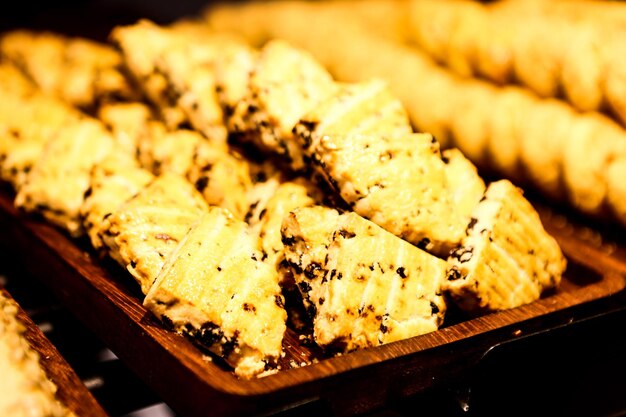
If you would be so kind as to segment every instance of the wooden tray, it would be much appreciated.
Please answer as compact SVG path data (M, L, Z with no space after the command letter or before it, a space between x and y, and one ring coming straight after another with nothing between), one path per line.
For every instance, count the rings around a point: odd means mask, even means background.
M107 417L106 413L88 390L74 371L61 355L55 347L39 328L18 305L17 320L23 324L25 329L23 335L32 349L38 353L40 358L40 363L47 376L57 387L56 397L65 407L73 412L78 416ZM0 288L3 296L9 299L14 299L5 289Z
M347 415L368 410L398 398L421 392L431 387L460 380L492 345L553 327L570 324L586 308L606 309L603 303L623 303L626 285L626 264L620 260L623 248L615 245L595 244L597 232L572 226L563 216L540 210L546 229L557 238L569 260L569 266L559 290L529 305L472 319L452 318L439 331L386 345L332 358L322 358L298 338L298 334L290 328L285 340L285 355L280 372L254 380L239 380L230 369L200 350L185 338L165 330L155 318L142 307L139 289L127 273L109 261L98 259L87 243L72 239L53 226L15 211L10 192L2 191L0 195L0 243L14 249L16 254L24 259L27 268L49 286L66 306L95 333L181 416L210 415L265 415L315 401L324 401L338 415ZM318 359L312 364L300 367L290 366L314 358Z

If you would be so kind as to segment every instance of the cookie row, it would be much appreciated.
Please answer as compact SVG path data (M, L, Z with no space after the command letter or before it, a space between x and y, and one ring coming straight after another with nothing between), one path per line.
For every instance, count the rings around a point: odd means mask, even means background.
M626 122L626 102L623 97L626 86L626 74L620 58L624 53L625 32L618 16L626 14L623 6L612 2L580 1L570 4L566 2L504 1L487 4L462 0L443 1L415 0L410 5L409 39L435 59L463 76L484 77L498 84L521 83L542 97L563 97L580 111L610 111L622 125Z
M558 201L564 202L585 214L607 218L626 224L626 192L620 180L626 168L626 134L621 126L599 112L580 113L564 102L556 99L542 99L525 89L513 86L499 87L487 82L457 76L435 65L429 57L418 50L375 35L357 24L330 18L304 2L293 2L282 4L253 3L246 5L220 7L206 13L209 24L224 30L236 30L242 20L255 25L258 38L263 30L266 37L282 37L310 51L340 80L355 81L378 77L388 80L393 91L402 101L416 129L432 133L444 147L456 146L476 164L527 184ZM273 16L272 23L265 19L269 15Z

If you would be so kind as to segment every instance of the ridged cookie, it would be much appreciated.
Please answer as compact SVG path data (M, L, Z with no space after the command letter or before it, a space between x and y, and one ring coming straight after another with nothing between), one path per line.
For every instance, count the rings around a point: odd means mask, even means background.
M139 192L120 206L104 220L100 237L106 246L108 254L124 268L128 270L140 286L143 293L147 294L149 290L168 257L192 226L209 208L200 193L184 177L171 173L163 173Z
M445 286L446 291L460 308L472 314L477 314L516 307L535 301L546 291L558 286L567 263L555 239L546 232L537 213L533 207L524 197L521 190L507 180L500 180L489 185L483 199L474 210L472 222L468 228L468 234L459 248L452 252L448 260L450 266Z
M285 267L293 274L309 314L313 319L314 337L317 344L332 351L347 352L357 349L379 345L434 331L442 324L446 307L441 289L445 277L446 263L387 232L375 224L352 212L343 214L323 206L295 209L283 220L282 233L285 249Z
M226 359L234 368L237 375L246 378L252 378L267 370L271 370L282 353L282 341L286 326L286 314L275 268L263 262L256 245L256 238L248 232L248 227L244 222L234 219L228 211L213 206L207 213L201 216L181 241L160 273L145 300L144 305L167 325L175 330L188 335Z
M108 155L116 143L101 123L94 119L85 118L58 130L51 139L47 141L44 148L20 187L15 199L15 205L28 212L40 213L43 217L67 231L72 236L77 237L84 233L80 212L85 193L89 187L91 169Z

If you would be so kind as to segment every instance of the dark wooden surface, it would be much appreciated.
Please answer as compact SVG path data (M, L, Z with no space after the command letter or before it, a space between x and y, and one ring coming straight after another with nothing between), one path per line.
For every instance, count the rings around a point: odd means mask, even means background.
M84 242L73 240L54 227L15 210L9 192L0 196L2 239L30 261L26 266L51 288L68 308L107 343L113 351L135 371L181 415L198 415L204 410L212 410L215 415L233 415L273 412L298 404L322 400L330 405L336 415L352 414L376 407L392 398L402 398L428 389L437 384L459 379L495 344L524 336L548 326L560 325L571 320L570 310L574 307L601 300L624 292L626 267L619 257L615 246L586 242L578 234L582 229L573 227L562 218L549 212L542 212L548 229L559 241L569 260L569 267L560 290L526 306L472 319L456 316L437 332L379 347L332 358L324 358L299 341L296 332L290 329L285 340L286 359L281 370L276 374L250 381L238 379L227 366L201 351L185 338L165 330L143 307L138 289L128 275L109 261L97 258ZM303 367L290 368L289 363L302 357L316 358L319 362Z
M454 317L438 332L334 358L323 358L298 340L296 332L290 329L285 340L286 359L279 373L251 381L238 379L227 366L201 351L185 338L165 330L142 306L139 292L130 276L107 260L99 259L84 242L73 240L57 229L41 221L17 212L13 206L10 193L0 194L0 222L3 232L1 238L29 260L27 267L45 282L74 314L91 329L180 415L200 415L208 409L216 415L248 415L273 412L308 402L321 401L327 403L336 415L349 415L377 407L393 398L398 399L427 390L436 385L462 379L469 369L495 344L525 336L549 326L557 326L571 321L576 307L603 300L624 292L626 265L620 258L621 247L585 237L585 232L572 226L563 218L548 211L541 212L547 228L559 241L569 260L569 267L562 285L558 291L526 306L473 319ZM290 368L289 361L297 362L300 357L316 358L319 362L303 367Z
M24 311L20 306L18 310L17 319L23 324L25 329L23 335L32 349L39 354L40 363L47 376L57 387L56 395L59 401L78 416L107 417L107 414L82 382L73 369L61 355L56 348ZM5 289L0 288L0 292L9 299L14 299Z

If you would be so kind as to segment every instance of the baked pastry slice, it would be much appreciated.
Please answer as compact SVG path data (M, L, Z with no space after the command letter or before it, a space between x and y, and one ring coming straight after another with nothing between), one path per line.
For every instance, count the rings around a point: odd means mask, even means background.
M262 261L255 237L248 232L248 227L244 222L234 219L228 211L212 206L195 224L182 240L161 272L144 301L144 305L167 325L177 331L193 337L200 343L226 359L240 377L251 378L271 369L282 352L282 341L286 326L286 314L275 268Z
M101 238L106 217L112 213L127 200L134 196L148 185L155 178L150 172L139 167L134 157L117 148L92 168L89 188L85 193L85 198L80 210L83 225L95 250L101 250L104 245Z
M324 135L313 135L306 151L311 157L315 169L353 209L357 213L407 241L444 256L461 241L467 222L455 206L452 192L449 186L445 163L441 157L439 145L430 134L409 134L398 136L350 134L328 134Z
M277 266L282 259L284 246L282 242L281 229L283 219L288 213L297 208L311 206L321 201L320 196L320 191L310 182L302 178L298 178L291 181L287 181L280 184L269 198L260 208L259 218L256 222L252 224L252 230L257 232L260 239L262 252L264 257L269 264Z
M76 122L80 117L79 113L69 106L59 100L37 93L30 94L26 96L7 92L3 93L0 109L0 178L4 181L11 183L16 190L20 188L42 151L46 143L63 127Z
M180 34L176 34L171 30L167 30L148 20L141 20L134 24L126 26L118 26L113 29L110 35L110 40L121 52L123 63L148 100L156 107L168 128L173 129L188 121L182 109L177 106L176 97L172 97L169 92L168 80L157 68L157 61L160 55L166 51L181 48L185 38Z
M309 53L294 47L285 41L274 40L267 43L261 50L257 61L249 78L248 95L237 107L230 121L241 130L237 132L240 138L250 141L259 148L279 156L289 166L295 170L299 170L305 167L300 146L292 131L299 119L336 88L331 76Z
M227 43L226 39L216 37L204 38L202 43L189 42L182 46L162 53L157 60L157 69L166 79L168 83L168 89L172 96L177 96L176 103L184 112L193 128L214 142L226 142L227 135L222 108L218 99L215 74L214 73L214 62L222 46Z
M56 34L49 32L38 33L27 30L16 30L4 34L0 40L0 54L4 60L8 60L24 71L27 75L44 93L54 95L58 87L58 82L63 76L64 65L63 60L63 52L66 47L66 39Z
M248 162L224 143L209 140L195 130L179 129L174 131L153 135L143 141L140 150L140 158L143 164L157 175L166 172L172 172L186 177L204 197L208 204L223 207L231 211L233 215L239 219L243 219L249 208L248 192L252 185Z
M394 135L411 133L412 129L405 109L400 101L393 95L385 81L376 79L360 83L346 83L338 84L337 91L322 101L299 120L294 130L305 145L311 140L311 135L362 133Z
M137 155L141 166L156 175L166 172L171 172L186 177L192 166L195 150L199 143L205 140L203 136L197 132L186 129L178 129L169 131L159 123L148 123L148 134L143 136L140 140Z
M434 331L442 324L446 307L441 289L446 273L446 262L427 253L352 212L340 214L335 210L321 206L296 209L285 218L282 227L282 235L285 246L285 266L293 275L302 295L307 310L313 319L314 337L317 344L328 349L343 352L379 345Z
M45 147L21 186L15 199L15 205L25 211L39 213L46 219L67 231L71 236L76 237L84 233L80 212L85 193L89 187L91 169L104 158L114 148L115 140L97 120L85 118L58 130L52 139L46 142Z
M218 35L209 30L206 24L183 21L167 26L160 26L148 20L141 20L135 24L126 26L118 26L111 32L111 39L121 50L127 67L148 98L160 111L163 118L170 129L176 128L187 121L197 130L213 141L225 142L227 133L223 120L222 109L217 97L216 80L213 67L216 59L238 41L226 35Z
M44 93L57 97L74 106L91 109L101 102L111 99L126 99L137 98L136 92L120 70L122 60L120 54L109 45L84 38L68 37L55 33L24 30L16 30L5 33L0 40L0 56L19 67Z
M556 240L545 231L538 215L532 206L523 196L522 191L507 180L500 180L489 185L483 199L474 210L467 237L463 239L462 245L451 254L448 261L450 266L445 286L446 291L461 309L473 314L477 314L516 307L537 300L543 292L558 286L566 266L566 260Z
M446 173L448 188L451 194L451 199L456 210L463 220L461 221L466 225L470 223L472 214L474 209L483 196L486 189L485 183L478 173L476 166L457 148L450 148L442 151L442 158L446 165Z
M23 417L75 417L75 414L59 401L56 394L57 386L48 377L40 362L44 360L32 346L25 334L25 328L18 315L19 307L15 301L0 290L0 369L2 369L2 394L0 398L0 414L4 416Z
M209 205L214 205L228 209L237 219L243 220L249 209L248 193L252 186L249 162L234 150L219 146L205 140L199 143L195 150L192 161L192 165L187 175L189 179L202 194Z
M14 65L8 62L0 62L0 91L4 94L8 93L20 96L26 96L33 93L36 88L34 84Z
M120 206L110 215L105 217L100 237L108 249L108 254L130 273L139 284L143 293L146 295L168 257L190 228L208 208L201 194L183 177L170 173L163 173L138 193Z
M213 67L215 77L216 89L219 103L223 110L225 124L229 132L245 130L245 126L237 126L238 121L237 117L233 117L237 106L248 95L249 77L257 61L259 51L249 45L245 41L234 42L224 46L216 58Z
M97 118L112 132L115 137L117 142L129 153L134 155L140 151L140 147L146 136L150 136L152 132L150 125L155 122L152 111L148 105L142 102L116 102L112 103L106 103L100 106L97 113Z

